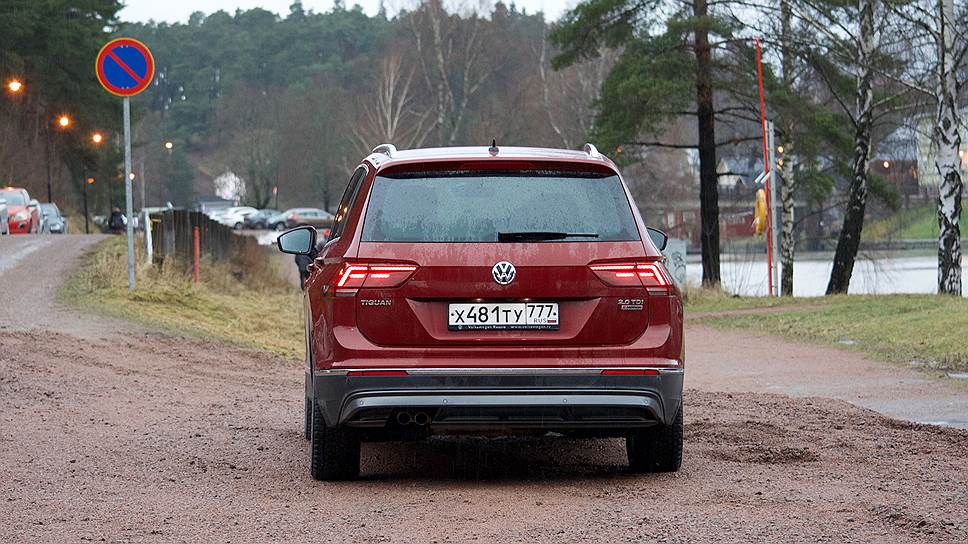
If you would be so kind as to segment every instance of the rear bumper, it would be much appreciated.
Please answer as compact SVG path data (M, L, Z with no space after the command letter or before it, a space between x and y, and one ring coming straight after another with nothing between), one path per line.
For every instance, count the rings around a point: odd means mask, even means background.
M601 375L602 368L536 369L523 368L471 369L422 368L409 370L407 376L348 376L345 371L315 371L312 381L307 379L307 394L313 396L322 410L327 424L390 432L420 431L426 434L489 433L511 431L575 431L619 436L631 429L660 424L671 424L681 403L683 376L683 369L656 369L656 375ZM421 413L424 425L400 425L400 418L406 419Z

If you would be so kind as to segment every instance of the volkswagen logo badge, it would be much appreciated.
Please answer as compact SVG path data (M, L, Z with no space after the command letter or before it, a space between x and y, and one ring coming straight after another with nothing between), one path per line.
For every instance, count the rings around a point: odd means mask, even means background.
M501 285L507 285L513 282L516 276L516 269L512 263L506 261L502 261L495 264L492 269L492 276L495 282Z

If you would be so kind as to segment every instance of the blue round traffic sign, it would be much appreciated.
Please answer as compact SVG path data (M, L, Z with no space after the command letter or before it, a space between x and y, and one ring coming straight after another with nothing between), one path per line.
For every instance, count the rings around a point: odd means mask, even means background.
M154 63L152 55L146 46L139 41L129 38L117 38L107 43L98 54L96 62L96 71L99 82L107 91L119 96L130 96L140 93L149 86L154 76Z

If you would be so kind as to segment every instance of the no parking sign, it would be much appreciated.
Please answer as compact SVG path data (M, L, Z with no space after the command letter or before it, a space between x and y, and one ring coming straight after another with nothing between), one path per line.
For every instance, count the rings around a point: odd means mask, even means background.
M127 223L128 275L129 290L135 290L133 231L133 210L131 180L130 98L146 89L152 82L154 75L154 60L148 48L140 41L130 38L117 38L104 45L97 56L95 64L96 74L100 83L108 92L123 98L124 158L124 167L125 199Z
M129 38L117 38L107 43L99 52L96 62L96 71L99 82L108 91L115 95L124 97L136 95L141 92L149 86L154 76L154 60L149 50L144 44L137 40Z

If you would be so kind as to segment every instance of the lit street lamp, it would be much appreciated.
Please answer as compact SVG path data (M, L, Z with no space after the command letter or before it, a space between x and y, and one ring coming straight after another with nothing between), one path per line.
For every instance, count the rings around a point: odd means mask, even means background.
M52 202L52 171L51 166L53 154L51 138L49 126L48 125L46 143L47 141L47 201L48 203ZM57 126L62 130L66 130L71 124L71 119L67 114L62 114L57 117L56 122Z
M10 93L16 94L22 91L24 86L22 82L16 79L11 79L7 84L7 88Z
M102 134L98 132L94 132L91 137L91 141L95 144L99 144L103 142L103 136Z
M169 151L169 152L173 149L174 145L173 142L169 141L166 141L164 144L165 149Z

